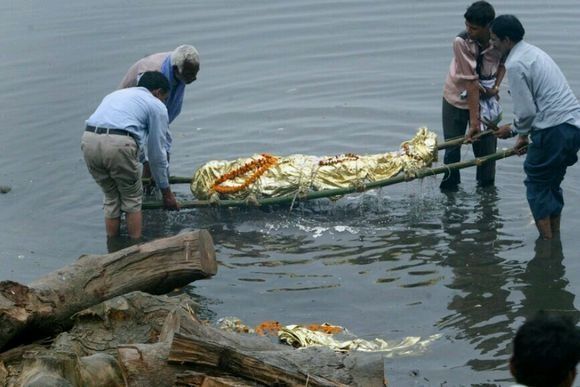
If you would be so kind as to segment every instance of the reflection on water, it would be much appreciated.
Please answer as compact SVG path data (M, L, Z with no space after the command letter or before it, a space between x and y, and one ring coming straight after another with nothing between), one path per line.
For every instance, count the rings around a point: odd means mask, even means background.
M503 227L497 206L498 196L496 187L479 188L479 201L462 203L455 195L450 194L442 222L448 238L449 251L441 264L450 266L453 271L453 277L448 287L459 291L449 302L448 309L453 312L439 320L438 327L446 329L452 328L456 339L466 340L473 345L481 357L468 360L466 364L479 371L493 369L507 365L506 358L502 353L511 335L511 323L508 317L512 308L508 285L510 280L505 261L498 256L499 252L512 248L520 242L497 238Z
M580 315L574 304L575 295L567 289L570 283L566 276L566 271L563 263L564 257L561 239L557 237L552 240L537 239L535 246L535 256L526 266L524 270L516 276L514 290L522 291L523 297L519 310L514 310L514 314L522 318L532 317L539 310L546 310L569 315L575 322L579 321Z

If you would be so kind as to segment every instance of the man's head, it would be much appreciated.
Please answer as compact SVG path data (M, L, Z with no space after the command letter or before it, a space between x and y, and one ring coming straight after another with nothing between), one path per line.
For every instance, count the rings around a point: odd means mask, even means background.
M161 72L157 71L147 71L142 74L139 79L137 86L146 88L155 96L162 101L165 101L169 91L170 87L169 82L165 76Z
M186 84L190 84L197 79L197 74L200 68L199 52L191 45L181 45L174 50L171 54L171 61L173 68L175 78Z
M544 387L557 387L572 386L576 373L576 366L580 358L580 332L571 320L558 315L541 312L527 321L519 328L513 341L513 353L510 363L510 369L518 383L529 386Z
M522 40L525 34L525 30L518 18L513 15L500 15L491 22L490 29L490 38L491 44L503 54L508 54L512 47Z
M464 15L465 20L466 30L470 38L474 40L487 40L489 32L488 28L489 24L495 17L495 11L491 4L485 1L476 1L468 7Z

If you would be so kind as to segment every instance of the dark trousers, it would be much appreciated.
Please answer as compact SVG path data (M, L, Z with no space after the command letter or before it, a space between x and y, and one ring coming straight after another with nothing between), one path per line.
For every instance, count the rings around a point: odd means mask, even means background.
M442 121L444 137L446 141L453 138L464 136L468 127L469 121L469 110L464 109L460 109L450 104L443 98L442 115ZM496 152L497 146L497 138L492 135L487 135L472 144L475 157L482 157ZM477 167L476 178L479 185L483 186L493 184L495 179L495 161L489 161ZM455 188L460 182L460 174L459 170L452 170L446 172L441 183L441 188ZM461 146L445 149L444 160L444 164L449 164L459 162L461 158Z
M577 154L580 147L580 129L570 124L561 124L554 127L533 131L530 136L531 142L528 147L526 159L524 163L526 194L529 205L535 220L559 216L564 205L564 200L561 185L568 167L576 163L578 159Z

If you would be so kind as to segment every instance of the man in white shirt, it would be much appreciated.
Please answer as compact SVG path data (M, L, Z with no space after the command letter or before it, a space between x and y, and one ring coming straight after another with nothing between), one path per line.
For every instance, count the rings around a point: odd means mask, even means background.
M560 219L564 201L561 185L568 167L576 163L578 159L577 153L580 148L580 104L569 86L564 74L550 56L537 47L523 41L525 30L519 20L513 15L500 15L490 25L492 45L507 56L506 63L507 74L514 112L514 124L517 134L515 148L520 150L520 154L527 152L524 168L527 199L540 235L544 239L552 239L560 229ZM496 135L501 138L506 138L514 134L509 124L499 128Z

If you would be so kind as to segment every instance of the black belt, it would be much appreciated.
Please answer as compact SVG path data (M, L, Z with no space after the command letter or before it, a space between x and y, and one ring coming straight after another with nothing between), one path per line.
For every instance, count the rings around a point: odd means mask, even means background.
M136 136L134 134L122 129L99 127L88 125L86 127L86 131L91 132L98 134L105 134L120 135L129 136L133 138L136 142L138 142Z

